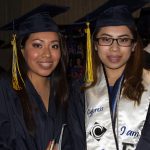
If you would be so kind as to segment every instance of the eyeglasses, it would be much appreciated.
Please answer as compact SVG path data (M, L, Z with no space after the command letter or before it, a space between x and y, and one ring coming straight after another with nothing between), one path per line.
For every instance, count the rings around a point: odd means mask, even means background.
M127 38L120 38L116 39L107 37L98 37L100 38L96 38L96 42L97 41L99 46L111 46L115 40L119 46L125 47L129 47L133 44L134 40L135 39Z

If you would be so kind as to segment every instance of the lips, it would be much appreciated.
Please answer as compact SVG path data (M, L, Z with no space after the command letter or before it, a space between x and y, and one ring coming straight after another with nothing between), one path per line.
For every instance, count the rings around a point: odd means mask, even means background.
M39 62L39 65L44 69L48 69L52 67L53 66L53 62Z
M110 55L112 56L107 56L108 60L113 63L117 63L120 62L121 56L114 56Z

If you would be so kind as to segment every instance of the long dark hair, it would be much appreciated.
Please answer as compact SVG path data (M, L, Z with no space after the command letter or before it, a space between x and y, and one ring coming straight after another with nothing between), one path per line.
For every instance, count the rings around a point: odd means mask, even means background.
M66 66L68 62L68 56L64 41L63 42L63 38L60 33L58 33L60 41L61 56L60 61L55 69L50 76L51 94L51 95L55 95L56 99L56 106L59 110L60 107L65 107L67 102L68 94L68 88L66 74ZM23 111L23 116L28 130L31 135L34 135L36 127L35 120L34 120L32 112L33 112L33 108L28 95L27 90L22 81L20 77L19 80L19 82L22 88L22 90L16 91L20 99ZM18 62L21 74L24 81L27 79L27 65L25 61L21 52L21 48L23 48L24 47L26 42L30 35L27 35L22 38L19 38L19 39L17 43L18 51L17 50L18 56Z
M142 83L143 67L142 59L143 53L143 49L142 42L139 35L137 31L134 27L130 27L128 26L129 29L133 35L134 41L134 42L138 43L136 44L134 52L132 52L130 57L127 63L125 70L125 79L122 87L123 89L123 96L128 98L133 101L137 102L138 105L140 102L141 97L144 90L144 87ZM97 82L98 77L97 76L97 71L101 65L101 62L98 55L96 50L94 50L95 48L95 39L97 35L100 30L100 28L99 28L95 30L92 37L92 44L93 48L92 53L93 60L92 58L93 64L93 68L94 82L89 86L86 88L94 87Z

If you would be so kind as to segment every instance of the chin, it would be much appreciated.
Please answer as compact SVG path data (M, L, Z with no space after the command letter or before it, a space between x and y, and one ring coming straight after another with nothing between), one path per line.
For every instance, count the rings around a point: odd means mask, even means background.
M113 70L118 69L119 69L123 67L123 65L119 65L115 64L117 65L111 65L107 67L111 69Z
M39 72L39 75L45 77L47 77L51 75L53 71L45 71L43 72Z

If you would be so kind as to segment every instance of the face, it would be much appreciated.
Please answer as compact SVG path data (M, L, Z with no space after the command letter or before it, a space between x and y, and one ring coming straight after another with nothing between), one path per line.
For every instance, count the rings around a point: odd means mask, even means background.
M29 69L28 70L28 75L36 76L45 77L49 76L55 69L59 62L61 55L59 38L57 33L53 32L39 32L37 33L32 33L26 41L24 49L22 50L23 54L24 57Z
M98 52L98 55L102 63L103 63L106 70L115 70L119 69L123 70L125 67L127 62L130 57L131 54L134 50L135 45L132 41L131 43L133 43L128 46L122 46L118 44L116 40L115 39L111 45L107 46L104 44L103 46L98 44L98 42L96 42L95 46L95 50L99 51ZM117 39L119 38L120 39L119 43L123 43L124 45L124 41L125 43L127 39L133 39L133 36L131 32L127 26L110 26L106 27L102 27L98 33L96 38L102 38L102 41L100 42L108 42L108 41L110 38Z

